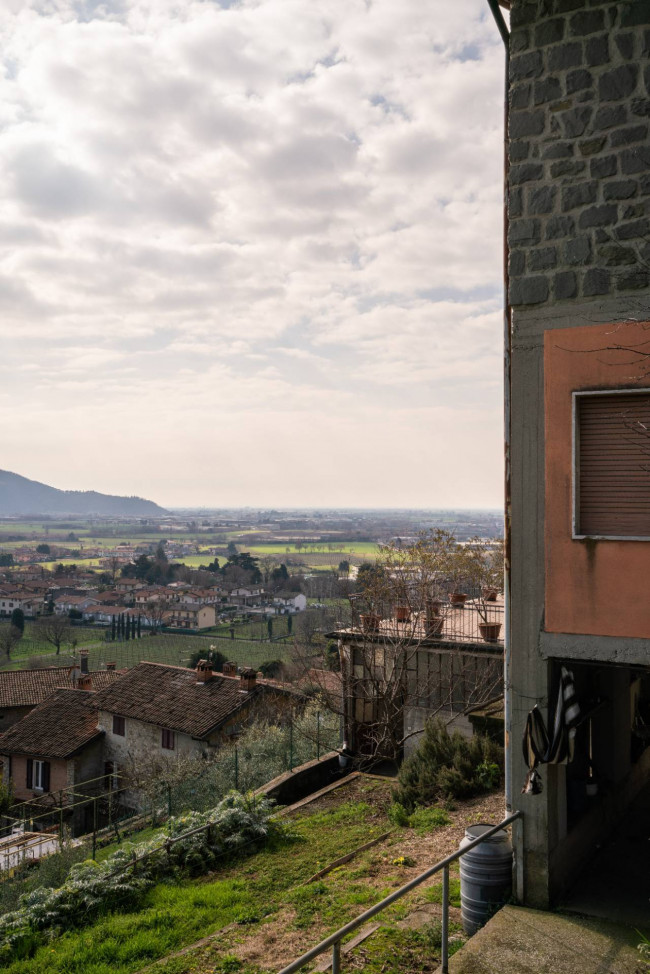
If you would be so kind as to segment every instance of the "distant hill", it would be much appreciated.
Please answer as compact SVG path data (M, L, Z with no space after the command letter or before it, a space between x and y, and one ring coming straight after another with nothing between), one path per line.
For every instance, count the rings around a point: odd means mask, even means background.
M104 494L93 491L68 491L60 490L7 471L0 470L0 515L43 515L58 514L125 516L150 516L166 514L165 510L154 502L137 497L124 497Z

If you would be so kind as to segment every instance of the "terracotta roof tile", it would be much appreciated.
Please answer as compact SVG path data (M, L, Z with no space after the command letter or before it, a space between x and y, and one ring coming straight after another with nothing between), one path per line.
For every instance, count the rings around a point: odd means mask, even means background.
M0 710L4 708L37 705L51 695L57 688L72 687L71 668L67 666L28 670L8 671L0 671ZM116 672L104 671L92 672L94 688L103 689L119 677Z
M206 683L197 683L196 672L186 668L146 662L141 662L108 688L96 695L97 705L101 710L164 727L202 739L239 709L242 704L269 692L296 695L290 690L270 686L259 681L251 692L240 690L240 679L216 674Z
M66 758L76 753L84 746L104 733L96 727L98 713L95 693L76 689L65 688L58 690L0 736L0 754L25 754L48 758Z

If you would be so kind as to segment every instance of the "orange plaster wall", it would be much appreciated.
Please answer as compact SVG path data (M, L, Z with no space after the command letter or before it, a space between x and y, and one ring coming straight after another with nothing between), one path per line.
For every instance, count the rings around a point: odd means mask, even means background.
M587 326L546 331L544 338L545 408L545 630L552 632L650 638L650 604L648 596L648 582L650 578L650 541L572 540L572 391L650 387L650 360L650 322L621 325ZM648 352L648 360L621 347Z

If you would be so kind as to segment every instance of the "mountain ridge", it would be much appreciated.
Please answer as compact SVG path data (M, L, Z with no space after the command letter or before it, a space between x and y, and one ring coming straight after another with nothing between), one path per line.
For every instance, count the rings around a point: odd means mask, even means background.
M96 491L81 491L61 490L5 470L0 470L0 515L47 515L51 514L148 516L167 514L166 510L152 501L135 496L125 496L104 494Z

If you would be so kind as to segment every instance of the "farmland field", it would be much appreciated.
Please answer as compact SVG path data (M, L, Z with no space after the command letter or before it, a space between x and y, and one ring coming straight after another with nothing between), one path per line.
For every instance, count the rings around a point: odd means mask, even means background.
M106 641L105 637L109 630L102 628L75 627L73 632L78 641L76 649L85 648L89 654L90 670L103 669L107 662L116 661L118 668L132 666L143 660L185 666L195 651L208 649L212 645L226 657L241 666L251 666L257 669L264 661L290 658L291 640L270 642L243 638L230 639L230 634L202 636L167 633L159 634L155 636L143 635L141 639L122 641ZM9 665L3 668L17 669L28 668L35 657L40 657L39 665L68 665L71 659L72 648L69 643L63 644L58 658L52 646L30 634L28 625L25 635L12 653Z

